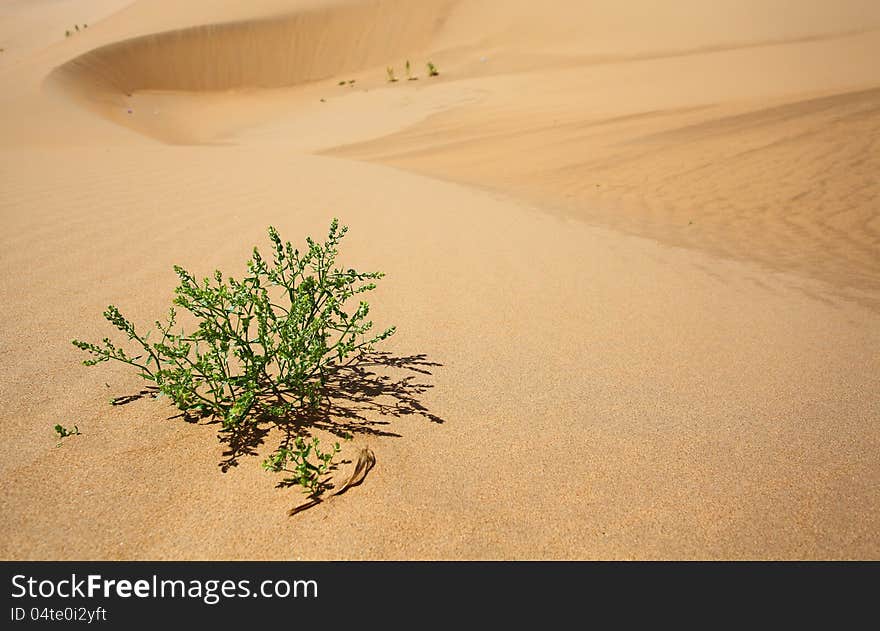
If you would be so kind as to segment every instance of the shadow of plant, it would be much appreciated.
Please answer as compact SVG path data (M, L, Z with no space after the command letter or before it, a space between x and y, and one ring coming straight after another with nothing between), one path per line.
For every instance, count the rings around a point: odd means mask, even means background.
M265 411L258 413L232 429L224 429L219 432L219 440L227 447L218 466L225 472L237 465L242 457L257 455L260 447L275 428L283 432L282 444L290 443L296 436L309 435L315 430L322 430L344 439L359 435L401 437L389 428L392 422L375 418L421 417L433 423L444 423L443 419L429 411L420 401L420 396L433 387L424 379L432 375L431 368L442 367L441 363L430 361L425 354L400 356L385 352L373 352L364 354L344 365L331 367L325 377L325 385L321 392L320 403L315 407L302 407L282 417L275 416ZM148 388L135 394L114 398L114 405L124 405L148 396L156 396L156 388ZM170 418L180 418L191 423L220 424L219 420L207 415L201 416L190 413L178 413ZM278 486L293 485L283 480Z
M323 430L341 438L350 438L357 435L401 437L389 428L392 422L375 418L419 416L433 423L444 423L443 419L429 411L420 401L421 395L434 386L423 379L433 374L430 369L443 365L429 360L424 354L399 356L386 352L375 352L362 355L346 365L334 366L327 372L318 407L301 407L281 418L264 413L236 428L220 431L220 441L228 446L219 465L224 472L237 465L241 457L255 455L272 429L280 429L284 434L283 445L299 435L309 435L314 430Z
M112 398L110 402L112 406L120 406L128 404L149 396L155 398L157 394L158 390L156 387L150 386L134 394L128 395L124 395Z
M309 495L309 497L316 498L322 496L325 492L334 488L327 478L319 481L314 492ZM275 488L291 488L296 487L300 484L294 477L288 477L278 481ZM328 467L328 473L332 473L338 470L340 466L353 464L353 461L346 459L334 461Z

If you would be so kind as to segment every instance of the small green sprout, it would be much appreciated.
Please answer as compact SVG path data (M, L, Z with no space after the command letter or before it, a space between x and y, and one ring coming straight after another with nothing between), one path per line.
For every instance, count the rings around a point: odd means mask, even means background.
M337 441L331 451L323 452L320 448L320 440L316 437L308 444L302 436L296 436L293 446L282 446L262 463L264 469L271 472L285 471L293 474L293 478L288 478L284 482L299 484L303 489L311 494L315 494L320 491L323 483L321 478L329 472L332 459L341 449ZM313 463L310 458L313 452L317 462ZM289 463L292 467L288 468Z
M386 69L387 77L387 81L390 82L397 82L398 80L395 76L394 70L392 66L388 66Z
M430 77L438 76L439 72L437 68L431 61L427 62L427 67L428 73Z
M55 424L54 429L55 433L57 434L58 440L56 447L61 447L63 439L69 436L77 435L81 435L77 425L74 425L72 430L65 427L60 424Z

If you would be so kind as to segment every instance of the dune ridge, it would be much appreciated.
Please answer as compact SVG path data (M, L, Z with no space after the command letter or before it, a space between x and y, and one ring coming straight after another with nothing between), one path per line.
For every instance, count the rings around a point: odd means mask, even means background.
M291 15L230 23L208 24L178 30L147 35L103 46L79 56L59 67L55 72L67 79L128 94L138 91L208 91L288 87L370 67L418 50L440 26L452 2L448 0L431 0L416 7L404 0L373 0L369 2L349 3L324 9L314 8Z

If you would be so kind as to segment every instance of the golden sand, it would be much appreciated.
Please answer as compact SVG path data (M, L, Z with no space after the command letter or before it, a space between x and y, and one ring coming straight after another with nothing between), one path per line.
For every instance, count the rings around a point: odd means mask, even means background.
M0 5L0 263L2 495L0 559L191 559L880 558L880 74L880 5L870 0L683 0L669 3L556 0L215 1L11 0ZM388 273L371 300L376 326L398 325L386 348L398 364L373 367L397 386L362 400L339 399L359 416L328 419L355 425L346 457L371 449L377 462L360 486L289 518L303 498L258 466L273 446L271 437L232 463L214 424L185 424L166 404L146 398L111 408L108 398L137 393L143 384L123 366L84 367L70 339L99 339L110 332L99 314L111 302L144 326L164 312L172 296L174 263L205 276L217 268L239 275L252 246L263 245L269 223L291 240L320 235L334 215L352 228L342 254L354 267ZM51 428L57 423L81 428L58 449ZM440 76L426 77L426 62L436 63ZM406 59L420 80L405 81ZM385 81L389 64L401 81Z

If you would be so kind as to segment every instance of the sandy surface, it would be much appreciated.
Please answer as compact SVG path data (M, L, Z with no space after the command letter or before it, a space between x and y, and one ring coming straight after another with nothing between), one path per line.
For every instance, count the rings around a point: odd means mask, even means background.
M666 3L556 0L230 1L0 0L0 246L0 398L0 559L187 559L880 558L880 73L880 5L871 0L682 1ZM361 487L290 519L285 512L301 499L258 465L275 444L271 435L232 464L214 424L185 424L167 405L147 398L111 408L107 399L139 391L139 379L122 366L83 367L70 339L99 339L110 332L99 314L110 302L144 325L166 310L174 286L173 263L205 276L217 268L239 275L252 245L263 245L269 223L293 240L320 235L333 215L352 227L342 255L354 266L388 273L371 300L375 322L400 329L385 347L397 360L355 386L378 394L359 400L341 390L336 403L363 419L336 417L356 434L345 453L371 446L378 463ZM56 449L52 428L58 422L83 431ZM440 68L440 77L424 76L428 59ZM405 81L406 58L421 78ZM402 81L386 83L388 64Z

